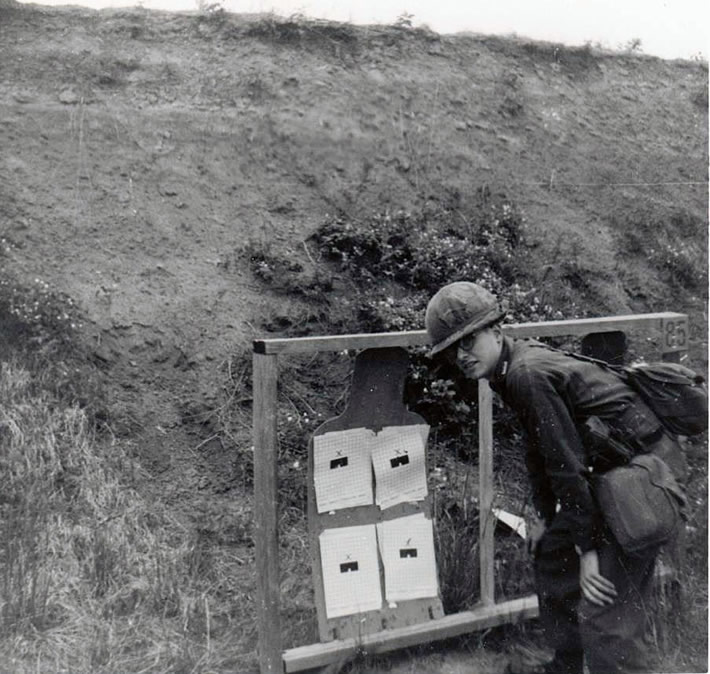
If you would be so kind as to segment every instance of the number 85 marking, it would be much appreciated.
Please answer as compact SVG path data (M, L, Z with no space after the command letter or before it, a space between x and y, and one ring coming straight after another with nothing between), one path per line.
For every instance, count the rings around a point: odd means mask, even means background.
M669 320L662 320L663 345L663 353L681 350L686 350L688 346L688 320L686 316L681 318Z

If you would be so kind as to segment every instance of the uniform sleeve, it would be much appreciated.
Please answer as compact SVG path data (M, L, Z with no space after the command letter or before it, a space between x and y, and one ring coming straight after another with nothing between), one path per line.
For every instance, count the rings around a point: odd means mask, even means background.
M526 465L531 486L533 505L539 517L549 524L554 516L557 500L551 488L545 472L544 459L533 439L528 436L526 456Z
M562 375L558 375L559 380L554 382L554 375L521 367L510 382L510 404L516 411L528 435L529 447L526 460L530 474L536 506L546 518L550 513L550 492L572 519L573 525L571 533L575 544L584 552L595 547L599 530L600 514L594 502L586 475L583 447L570 412L565 402Z

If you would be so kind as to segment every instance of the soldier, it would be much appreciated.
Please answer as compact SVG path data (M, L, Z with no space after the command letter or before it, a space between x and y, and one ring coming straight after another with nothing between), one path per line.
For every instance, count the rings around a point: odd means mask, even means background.
M643 635L649 615L655 552L640 558L625 554L606 527L587 480L591 470L604 471L625 459L611 448L592 448L587 431L589 420L606 425L615 445L633 453L654 451L679 474L685 469L677 440L666 433L658 419L633 390L613 372L590 362L579 360L534 341L506 338L499 325L505 314L494 295L472 282L456 282L442 288L429 302L424 322L433 347L431 353L456 364L467 379L487 379L495 392L516 412L527 434L526 463L538 520L531 528L527 547L533 555L541 622L550 645L556 652L543 671L556 674L582 674L585 656L590 674L645 671Z

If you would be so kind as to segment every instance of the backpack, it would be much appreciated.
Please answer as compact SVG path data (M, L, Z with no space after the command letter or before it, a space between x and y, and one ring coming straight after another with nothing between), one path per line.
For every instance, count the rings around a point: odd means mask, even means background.
M680 364L668 362L641 363L628 366L619 366L610 364L602 360L540 344L547 349L560 352L579 360L595 363L600 366L615 372L632 388L636 391L658 418L666 430L675 435L691 436L700 434L708 429L708 393L704 378L692 370Z
M622 367L623 376L629 384L641 397L656 415L665 428L674 434L688 436L700 434L708 428L708 396L704 378L685 366L679 364L666 362L654 362Z

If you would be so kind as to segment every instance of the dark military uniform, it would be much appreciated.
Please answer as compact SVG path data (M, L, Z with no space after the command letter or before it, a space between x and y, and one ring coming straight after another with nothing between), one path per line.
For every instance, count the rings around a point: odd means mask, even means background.
M681 476L684 470L683 458L676 440L667 435L651 410L617 374L596 364L579 360L529 340L515 340L505 337L501 355L490 386L515 410L528 435L527 463L535 508L548 525L535 555L535 574L541 618L561 672L582 673L583 652L591 674L644 671L643 640L651 593L655 553L640 558L626 555L605 526L590 489L590 470L607 470L613 463L595 465L583 430L588 417L599 417L618 441L635 453L652 451L658 454ZM614 584L619 595L612 605L598 606L582 597L579 582L579 554L592 549L599 551L600 573Z

